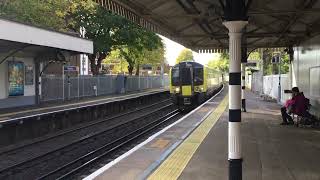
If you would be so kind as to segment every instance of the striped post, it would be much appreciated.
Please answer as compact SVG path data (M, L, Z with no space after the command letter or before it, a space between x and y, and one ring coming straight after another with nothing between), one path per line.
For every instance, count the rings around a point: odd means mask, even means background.
M229 31L229 51L230 55L229 76L229 112L228 135L228 150L229 172L229 180L242 180L242 166L241 143L241 136L240 132L241 124L241 42L242 30L248 22L246 21L228 21L223 23L227 27Z

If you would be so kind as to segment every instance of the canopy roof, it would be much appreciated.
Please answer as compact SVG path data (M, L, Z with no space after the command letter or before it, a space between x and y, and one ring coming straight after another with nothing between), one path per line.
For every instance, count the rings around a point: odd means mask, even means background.
M228 48L228 30L222 25L223 19L223 11L221 3L225 0L95 0L100 4L118 14L122 15L135 22L143 26L170 38L194 50L203 49L224 49ZM301 42L319 34L320 30L320 2L316 0L249 0L251 4L248 11L249 23L246 28L245 36L247 37L246 43L248 48L275 47L286 47L290 45L297 45Z
M90 40L78 37L63 33L45 29L30 25L1 18L0 19L0 53L8 52L13 49L26 47L26 45L30 46L29 50L31 49L32 52L36 52L38 50L46 48L59 49L72 52L84 53L93 54L93 42Z

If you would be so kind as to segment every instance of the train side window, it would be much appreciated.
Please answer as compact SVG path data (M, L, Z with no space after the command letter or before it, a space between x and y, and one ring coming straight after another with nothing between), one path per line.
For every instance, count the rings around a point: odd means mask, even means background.
M194 85L202 85L203 83L203 76L204 78L203 72L203 68L195 68L194 71Z
M179 74L179 67L174 67L176 68L172 68L172 85L175 86L179 86L180 77Z

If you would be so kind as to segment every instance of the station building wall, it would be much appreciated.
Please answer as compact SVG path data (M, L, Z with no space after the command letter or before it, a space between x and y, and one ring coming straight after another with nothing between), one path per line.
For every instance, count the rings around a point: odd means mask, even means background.
M312 108L313 113L320 117L320 36L317 36L303 43L298 47L295 48L293 65L292 80L292 86L298 86L300 90L304 92L305 96L311 100Z
M6 61L1 64L0 65L0 109L20 106L24 106L31 105L35 104L35 73L34 69L35 67L34 60L33 58L23 57L25 58L17 57L9 57ZM8 62L10 62L11 61L22 62L24 65L24 69L26 66L34 68L33 69L33 81L32 85L30 85L26 84L25 72L25 68L23 73L24 79L24 90L23 95L15 96L9 96L9 73ZM4 59L4 55L0 55L0 59Z

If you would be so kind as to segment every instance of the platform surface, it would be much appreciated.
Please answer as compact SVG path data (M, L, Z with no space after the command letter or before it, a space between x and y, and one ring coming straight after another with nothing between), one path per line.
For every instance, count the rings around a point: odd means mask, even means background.
M162 92L167 91L169 91L165 89L151 89L142 91L137 92L133 92L124 94L117 94L104 96L90 97L84 99L78 100L74 100L62 102L52 103L44 103L39 106L31 106L18 108L0 109L0 123L4 122L9 121L12 119L23 118L21 117L31 116L39 114L48 113L56 111L59 111L72 108L76 108L84 106L90 106L95 104L108 103L114 101L118 101L120 100L133 98L145 95Z
M185 180L204 179L228 179L227 142L227 136L228 114L227 102L223 101L227 93L223 93L203 107L211 108L211 113L198 127L200 117L190 116L158 136L128 156L111 165L106 170L101 169L85 179L179 179ZM262 101L259 97L248 91L246 92L247 102L247 108L248 112L242 114L242 135L243 165L243 180L320 180L320 131L315 129L307 128L298 128L294 126L281 126L280 114L279 110L280 106L274 103ZM208 113L208 109L201 108L197 111L202 111ZM220 110L224 108L224 112Z

